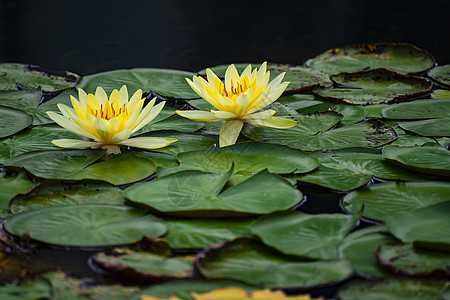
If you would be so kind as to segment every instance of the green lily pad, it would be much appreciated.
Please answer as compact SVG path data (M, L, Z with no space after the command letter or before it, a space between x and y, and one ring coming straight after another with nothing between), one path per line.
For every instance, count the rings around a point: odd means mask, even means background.
M60 150L61 148L51 143L52 140L57 139L80 139L87 140L87 138L82 137L57 125L44 125L42 126L37 126L23 131L15 135L11 138L6 138L0 141L0 163L4 163L10 159L18 156L24 153L41 150Z
M68 183L57 181L45 181L36 186L26 194L18 195L11 200L9 205L10 211L14 214L26 211L57 206L85 204L98 204L123 205L125 201L122 190L116 188L109 184L98 182L86 182L82 181L73 183Z
M185 219L165 218L164 221L169 227L169 233L163 238L170 244L171 248L196 249L204 248L211 245L211 244L224 242L228 240L240 237L246 237L251 235L250 230L250 225L254 223L255 219L251 218L241 218L237 219L233 218L219 219Z
M32 117L20 110L15 109L3 106L0 106L0 138L9 136L18 132L24 129L32 124Z
M339 289L338 295L340 299L353 300L377 300L381 299L398 300L410 300L414 299L419 300L443 300L448 299L443 296L447 285L445 281L418 280L402 279L392 279L380 281L367 281L359 279L354 279L345 284L344 286Z
M243 289L250 292L258 288L237 281L225 280L209 280L205 281L193 280L176 280L178 281L169 282L158 285L154 285L148 288L142 290L129 299L132 300L142 300L143 295L147 295L164 299L169 299L173 295L184 300L196 300L191 296L191 292L204 293L221 288L234 287Z
M402 212L406 212L429 206L441 202L450 200L450 183L433 181L434 182L386 182L367 186L351 192L344 197L343 202L344 207L353 213L357 213L364 204L364 209L363 216L374 220L385 221L390 217Z
M414 146L425 146L423 145L432 146L437 144L435 138L425 137L410 133L402 129L399 125L400 121L392 120L383 120L382 123L393 128L397 136L396 140L389 144L389 146L411 147Z
M428 76L430 77L438 83L445 86L450 87L450 65L441 65L443 66L438 66L428 71Z
M226 173L233 164L235 173L257 173L265 169L273 173L283 174L292 173L306 173L316 168L319 164L316 158L300 150L293 149L285 146L265 143L239 143L228 147L218 148L207 150L184 152L177 155L181 169L200 170L205 172Z
M47 70L38 66L30 65L26 65L15 63L0 63L0 90L17 90L17 84L30 90L40 87L45 91L51 92L74 87L80 77L80 76L72 72L64 71Z
M410 44L384 43L380 44L367 44L351 45L339 48L331 49L307 61L306 66L322 71L328 74L337 74L343 72L351 72L365 69L388 68L394 71L406 74L417 73L421 73L433 67L435 63L434 57L426 51L418 48Z
M66 246L83 247L93 247L119 245L132 243L138 241L145 235L154 236L161 236L167 232L167 227L163 222L151 215L146 215L146 211L124 206L119 206L92 204L73 205L47 208L29 211L15 215L7 220L4 225L6 230L10 233L17 236L28 234L32 239L51 244Z
M217 217L244 216L250 214L265 214L275 211L288 209L301 201L302 197L301 192L292 186L289 182L282 178L266 171L262 171L248 179L223 191L222 190L232 173L232 169L227 173L219 174L196 171L184 171L168 175L149 182L139 183L125 190L125 197L133 201L150 207L158 212L177 216L198 217Z
M95 92L97 86L102 86L108 95L115 89L119 89L123 84L127 85L129 93L133 93L140 88L145 92L152 91L166 97L171 97L185 99L193 99L199 97L190 87L184 78L192 78L195 74L190 72L177 70L149 68L136 68L134 69L127 69L104 72L85 76L78 82L77 87L81 88L87 92Z
M435 99L450 99L450 91L448 90L436 90L430 95Z
M57 151L41 151L25 153L10 160L4 164L10 167L23 167L34 175L38 177L49 179L77 180L86 179L101 180L117 185L125 184L141 180L153 174L156 169L154 163L147 159L139 157L133 152L124 153L108 158L104 161L96 162L106 154L104 150L61 150Z
M427 277L450 277L450 253L427 250L415 247L411 244L391 243L382 244L377 251L377 257L378 261L383 267L388 269L392 272L408 276Z
M425 120L413 121L399 122L399 126L405 130L407 130L423 136L438 136L436 137L445 136L450 136L450 118L442 118L438 119L431 119Z
M52 111L57 113L61 113L57 105L62 104L72 107L72 102L71 104L70 96L74 96L77 100L79 97L78 92L73 89L69 89L71 90L66 90L57 96L42 103L33 110L35 111L26 111L33 116L33 125L39 125L55 123L46 113L48 111Z
M25 300L46 299L50 299L52 294L51 286L49 282L43 279L38 279L34 281L27 284L16 286L18 285L8 285L0 287L0 297L4 300Z
M432 88L432 82L424 77L408 76L393 72L386 69L375 69L373 70L362 71L351 73L342 73L331 76L333 82L344 87L328 88L318 87L313 90L313 94L328 100L341 101L352 104L359 105L376 105L389 103L395 101L405 100L429 94Z
M209 279L229 279L238 280L249 284L261 286L269 288L305 288L334 282L342 280L347 277L352 273L352 267L348 262L335 260L327 261L308 261L294 260L264 245L256 240L250 239L239 239L220 245L216 245L209 248L204 252L198 255L195 262L196 269L204 276Z
M0 191L1 189L0 198L0 218L6 217L8 213L8 206L9 202L15 195L28 192L31 188L36 185L26 176L25 170L7 177L7 172L0 172Z
M40 88L30 91L0 91L0 105L10 107L25 112L33 118L33 122L32 125L36 125L54 122L47 116L45 112L38 108L40 103L42 99L42 92Z
M99 252L92 258L95 265L116 276L129 280L150 281L158 281L178 279L189 278L193 278L193 257L185 256L187 257L174 257L170 258L151 253L139 252L129 250L115 249L111 253Z
M312 215L294 211L283 212L268 215L259 219L252 225L251 229L252 233L259 237L265 244L274 248L285 254L300 256L315 259L338 259L338 248L342 244L345 237L355 224L358 218L350 215L338 214L320 214Z
M389 233L384 225L375 226L355 231L347 236L339 250L341 256L350 261L355 270L359 275L367 277L367 276L371 277L382 278L390 276L390 273L379 266L376 257L376 251L379 247L381 245L387 242L393 241L395 239Z
M404 120L433 119L434 118L450 118L450 101L445 100L422 99L409 102L395 104L387 106L382 110L382 115L384 118Z
M298 125L289 129L277 129L249 126L245 126L243 131L245 135L253 140L285 145L297 149L301 149L305 151L312 151L319 150L323 151L355 147L377 147L382 146L396 139L395 133L391 127L385 125L378 121L367 121L331 130L327 130L333 122L329 117L337 114L333 112L327 113L319 113L312 115L302 115L302 119L306 119L304 123L301 119ZM310 129L308 119L312 119L315 126ZM334 122L339 121L335 117ZM323 124L319 123L324 120Z
M302 174L295 177L298 181L305 182L335 190L344 191L355 189L367 183L373 176L381 179L414 181L427 179L425 177L411 172L387 161L381 156L381 151L377 149L359 148L350 148L348 149L336 150L328 152L313 152L312 155L319 157L320 165L317 170L306 174Z
M442 249L450 252L450 233L448 229L450 225L450 200L425 207L423 207L413 211L408 211L397 214L386 221L386 225L393 235L405 243L413 243L423 247L434 249ZM448 195L443 199L448 198Z
M383 157L406 168L429 174L438 175L450 176L450 152L444 148L432 146L408 147L387 146L383 148Z

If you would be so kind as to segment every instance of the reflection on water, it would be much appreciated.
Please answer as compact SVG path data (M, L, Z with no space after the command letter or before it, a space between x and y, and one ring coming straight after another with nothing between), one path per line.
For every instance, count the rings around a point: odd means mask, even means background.
M156 67L182 69L194 71L213 65L234 62L260 62L265 60L283 63L300 63L332 47L364 42L410 42L433 53L440 64L450 63L450 24L447 14L450 8L449 0L423 1L360 1L356 0L296 1L281 0L277 1L186 1L178 0L156 1L107 1L73 1L69 3L60 1L2 0L0 4L0 61L29 63L74 71L84 75L107 70L136 67Z

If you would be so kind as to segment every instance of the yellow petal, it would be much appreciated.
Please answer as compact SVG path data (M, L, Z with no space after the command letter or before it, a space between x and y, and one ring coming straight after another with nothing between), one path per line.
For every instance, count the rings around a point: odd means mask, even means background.
M297 125L297 121L292 120L279 117L268 117L270 118L262 119L256 119L245 121L255 126L262 127L268 127L273 128L284 129L291 128Z
M88 96L86 92L80 88L78 90L79 100L84 106L85 108L88 101Z
M96 131L100 138L102 143L105 144L109 144L112 137L112 133L109 127L105 121L101 118L96 118L94 122L94 126Z
M121 107L125 104L128 103L128 91L126 85L123 85L119 91L121 101L119 106Z
M243 121L239 120L231 120L226 122L222 125L222 126L220 130L219 143L220 147L224 147L230 145L235 144L236 141L243 126Z
M87 123L78 118L78 117L71 109L67 108L66 111L66 112L70 117L70 119L74 122L86 132L88 134L84 136L86 136L93 139L97 139L98 137L95 132L92 131L92 127Z
M130 112L136 110L139 105L139 111L142 107L142 103L146 100L142 99L142 91L143 90L139 89L133 95L126 106L127 110Z
M126 140L130 137L131 133L132 133L130 129L124 129L124 130L114 135L111 140L112 143L118 143L122 141Z
M119 119L115 117L115 118L110 119L107 123L107 124L110 128L113 133L118 132L119 130L120 123Z
M237 115L233 113L225 111L214 111L212 110L211 112L216 119L225 120L237 119Z
M99 104L104 105L108 99L107 95L103 88L99 86L98 86L95 93L95 97L97 100Z
M82 148L93 147L97 147L102 144L96 142L88 141L72 139L59 139L55 140L52 140L52 143L59 147L66 148Z
M107 145L102 145L102 147L100 148L107 150L106 153L106 155L114 154L118 154L121 153L120 147L116 145L106 144Z
M111 94L109 100L109 104L111 105L107 105L107 107L111 106L112 108L113 106L114 110L118 111L121 105L121 97L119 92L116 88L115 90L113 90Z
M133 138L122 141L118 143L118 144L130 146L138 148L149 149L149 150L162 148L167 146L179 140L175 138L170 138L148 137L136 137L138 138Z
M244 115L245 115L247 108L250 102L248 97L247 94L243 93L245 94L240 94L236 100L236 105L235 114L240 117Z
M275 110L265 110L263 111L247 115L241 118L242 121L248 122L253 120L264 119L272 117L276 112Z
M183 117L196 121L213 123L219 121L211 112L196 110L176 110L175 113Z
M151 110L149 113L143 112L146 111L147 107L145 108L136 121L135 124L137 123L137 125L132 127L132 133L136 132L138 130L147 124L151 121L160 113L163 108L165 104L165 100L153 107L152 103ZM141 120L140 120L142 115L145 117Z
M227 90L227 91L231 91L231 88L232 86L240 81L240 77L234 64L231 64L227 69L225 73L225 86ZM233 85L232 83L233 81Z
M90 133L86 131L77 124L71 120L54 112L48 110L47 114L49 117L59 125L64 128L77 134L91 138L95 137Z

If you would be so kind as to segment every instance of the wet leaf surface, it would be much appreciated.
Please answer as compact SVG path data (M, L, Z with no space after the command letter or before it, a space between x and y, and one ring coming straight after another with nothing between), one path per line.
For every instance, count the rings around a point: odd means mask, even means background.
M441 65L443 66L438 66L428 71L428 76L435 80L438 84L450 87L450 65Z

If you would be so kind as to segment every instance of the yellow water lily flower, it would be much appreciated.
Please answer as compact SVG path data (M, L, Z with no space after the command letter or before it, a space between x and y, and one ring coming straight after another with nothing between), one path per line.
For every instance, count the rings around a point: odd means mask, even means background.
M70 96L73 108L63 104L57 104L62 115L51 111L46 112L48 116L59 125L70 131L94 140L90 141L71 139L63 139L53 140L52 143L60 147L67 148L85 148L89 147L106 149L108 154L116 154L120 153L120 145L124 145L152 150L164 147L178 140L174 138L143 137L129 138L129 136L147 124L157 116L164 106L165 101L155 105L156 98L153 99L142 109L145 100L142 96L142 90L137 90L129 100L127 88L124 84L120 90L114 89L109 98L102 87L97 87L95 94L87 94L83 89L78 89L79 100L72 96Z
M296 121L278 117L272 117L277 112L270 109L258 112L258 111L277 100L287 87L290 82L282 82L285 73L280 74L269 83L270 73L267 69L267 64L265 61L259 69L252 69L251 65L247 66L240 76L232 63L226 70L224 83L209 69L206 70L207 80L198 76L194 76L192 82L189 78L185 78L193 90L201 97L219 110L204 111L186 110L177 110L176 113L192 120L206 122L216 122L221 120L226 121L221 128L219 141L220 147L231 145L235 143L243 126L244 122L261 127L268 127L282 129L294 127L297 123Z

